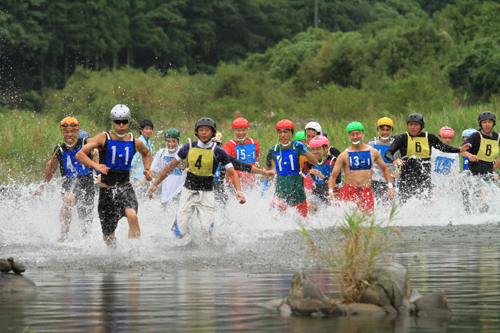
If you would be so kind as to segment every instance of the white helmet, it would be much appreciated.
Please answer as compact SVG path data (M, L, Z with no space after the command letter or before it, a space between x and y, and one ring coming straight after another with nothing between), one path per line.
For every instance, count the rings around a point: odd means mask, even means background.
M319 123L315 122L309 122L305 127L306 132L307 130L308 129L312 129L316 131L318 135L321 134L322 130L321 125Z
M114 106L111 111L110 114L111 121L118 120L128 120L131 118L131 114L130 110L127 106L122 104L117 104L119 105Z

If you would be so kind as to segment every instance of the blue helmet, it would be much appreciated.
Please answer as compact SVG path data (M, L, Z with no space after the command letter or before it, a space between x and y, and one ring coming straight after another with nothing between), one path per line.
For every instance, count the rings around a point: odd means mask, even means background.
M477 130L473 128L471 128L464 130L462 133L462 137L467 137L467 138L471 136L474 132L477 132Z
M88 138L90 137L89 135L86 131L80 130L79 133L78 138L83 138L81 139Z

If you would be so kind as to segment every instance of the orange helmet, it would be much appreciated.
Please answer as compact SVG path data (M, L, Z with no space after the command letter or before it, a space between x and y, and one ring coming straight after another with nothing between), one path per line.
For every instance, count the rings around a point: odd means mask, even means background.
M72 117L67 117L63 119L60 124L60 128L63 129L70 127L72 128L79 129L79 122L76 118Z
M235 119L232 124L232 128L233 130L237 128L249 128L250 126L248 120L247 120L244 118L240 117L240 118Z

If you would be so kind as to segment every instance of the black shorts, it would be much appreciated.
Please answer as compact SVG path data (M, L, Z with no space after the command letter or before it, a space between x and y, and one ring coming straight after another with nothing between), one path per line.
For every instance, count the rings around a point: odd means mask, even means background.
M125 217L125 206L134 209L137 213L138 209L138 201L134 189L130 183L123 186L115 188L109 188L101 187L99 193L98 211L102 229L103 235L108 236L112 234L116 230L118 222L122 217Z
M80 220L92 220L93 215L92 213L94 205L94 199L95 193L94 180L92 174L89 174L84 176L78 177L68 178L64 179L62 186L61 195L66 195L66 193L72 193L75 195L78 214Z

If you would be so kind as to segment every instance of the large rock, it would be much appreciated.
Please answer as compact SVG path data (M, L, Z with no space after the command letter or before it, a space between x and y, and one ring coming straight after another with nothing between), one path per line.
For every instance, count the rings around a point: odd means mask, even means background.
M417 290L410 290L409 282L406 269L400 264L388 264L376 268L369 279L370 287L366 289L361 298L361 302L347 305L341 305L333 302L319 290L315 284L309 279L303 271L299 271L293 276L288 296L284 299L269 301L264 305L270 308L277 308L283 316L297 315L318 317L331 316L383 316L390 315L394 316L411 314L421 317L428 317L447 318L451 316L451 312L448 307L446 295L440 290L425 296L420 295Z
M294 314L299 315L329 316L341 314L338 306L330 301L305 274L301 269L293 276L288 296L285 300L285 303L290 306L291 309Z
M434 292L426 295L419 298L413 303L415 314L420 317L442 317L446 318L451 317L451 311L448 306L447 298L444 292L440 290Z
M409 300L410 294L410 288L406 270L402 265L395 263L391 263L375 268L368 281L370 287L365 290L360 298L362 303L374 304L383 308L390 314L410 314L410 304Z
M8 273L0 273L0 292L30 292L37 291L38 289L35 283L28 278L24 276L18 274Z

